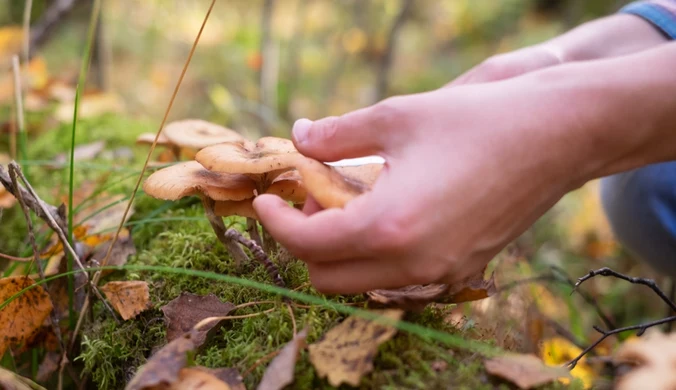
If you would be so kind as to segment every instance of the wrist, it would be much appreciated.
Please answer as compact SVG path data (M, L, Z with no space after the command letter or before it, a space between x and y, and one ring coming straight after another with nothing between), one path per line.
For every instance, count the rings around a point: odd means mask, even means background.
M634 53L651 48L669 41L664 35L649 22L639 16L628 14L615 14L610 16L588 22L562 35L540 44L547 50L553 53L563 62L583 61L614 57Z
M673 65L676 61L676 42L656 49L625 57L582 63L568 64L532 74L534 84L544 85L554 107L549 116L553 133L552 148L562 148L553 154L561 171L574 170L573 187L589 180L655 163L676 159L676 93L676 74L673 70Z

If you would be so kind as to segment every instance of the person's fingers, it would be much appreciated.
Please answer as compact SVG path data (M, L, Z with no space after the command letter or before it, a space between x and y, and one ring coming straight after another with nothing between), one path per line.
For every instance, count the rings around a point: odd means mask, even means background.
M405 115L402 111L405 106L397 103L396 98L386 100L369 107L364 108L339 116L328 117L314 121L306 119L300 119L293 125L293 140L298 150L306 156L322 161L335 161L343 159L382 154L395 139L394 133L404 125Z
M330 261L367 255L367 250L362 244L367 225L366 218L340 208L328 209L309 216L301 211L291 207L285 202L276 196L264 194L256 197L253 204L263 226L276 240L293 254L306 261Z
M324 209L317 202L309 193L306 198L305 203L302 210L305 215L311 215Z
M410 283L410 275L403 271L397 260L387 257L381 258L362 258L331 262L307 262L311 284L319 291L326 294L356 294L375 289L397 288Z

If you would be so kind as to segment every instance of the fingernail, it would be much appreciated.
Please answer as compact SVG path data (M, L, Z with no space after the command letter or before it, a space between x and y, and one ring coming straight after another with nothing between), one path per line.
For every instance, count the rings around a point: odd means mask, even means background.
M295 143L300 144L304 143L307 141L309 130L313 122L311 120L304 118L297 120L294 124L292 134Z

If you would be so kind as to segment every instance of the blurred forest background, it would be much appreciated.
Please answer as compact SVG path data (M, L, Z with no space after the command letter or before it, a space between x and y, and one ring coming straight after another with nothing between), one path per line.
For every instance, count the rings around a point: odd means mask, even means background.
M222 124L253 138L266 135L287 137L295 119L338 115L392 96L436 89L492 55L544 41L589 20L613 13L630 1L607 0L218 0L207 24L168 120L198 118ZM104 0L88 82L81 106L76 145L83 145L104 139L108 147L133 149L135 138L143 132L156 131L208 6L208 0ZM69 150L73 111L73 97L85 43L92 2L77 0L33 0L29 62L23 75L28 155L24 162L46 201L57 203L67 191L66 169L53 163ZM593 268L608 266L631 275L663 279L627 255L614 241L599 204L595 181L570 194L516 242L522 253L517 267L500 267L514 279L533 276L555 265L575 280ZM24 0L0 0L0 163L16 155L9 137L17 126L11 58L22 51ZM664 308L650 292L615 280L600 278L584 286L617 324L633 324L663 314ZM570 297L570 286L553 287L552 294L537 289L537 298L545 300L540 309L585 343L596 337L591 325L598 323L596 315L577 295ZM101 161L106 172L122 171L127 167L141 168L148 147L138 147L123 157L102 153L79 167L76 187L102 176L93 164ZM28 255L23 218L16 209L7 211L0 227L0 252ZM62 171L40 170L43 166Z

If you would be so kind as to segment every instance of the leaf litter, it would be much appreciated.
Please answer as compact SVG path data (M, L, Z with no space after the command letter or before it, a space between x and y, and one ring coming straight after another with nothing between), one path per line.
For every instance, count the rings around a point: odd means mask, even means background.
M280 390L289 384L293 383L295 367L300 351L306 347L306 341L308 330L306 327L294 337L281 351L273 360L267 368L257 389L260 390Z
M112 281L107 283L100 288L112 306L120 315L124 320L128 320L136 316L150 307L150 299L148 282L142 281Z
M226 302L224 303L213 294L202 296L186 292L182 292L182 294L161 308L167 324L167 341L171 341L192 330L194 326L206 318L227 316L236 307L232 303ZM207 325L208 329L203 326L202 334L206 332L217 325L219 321L213 321Z

